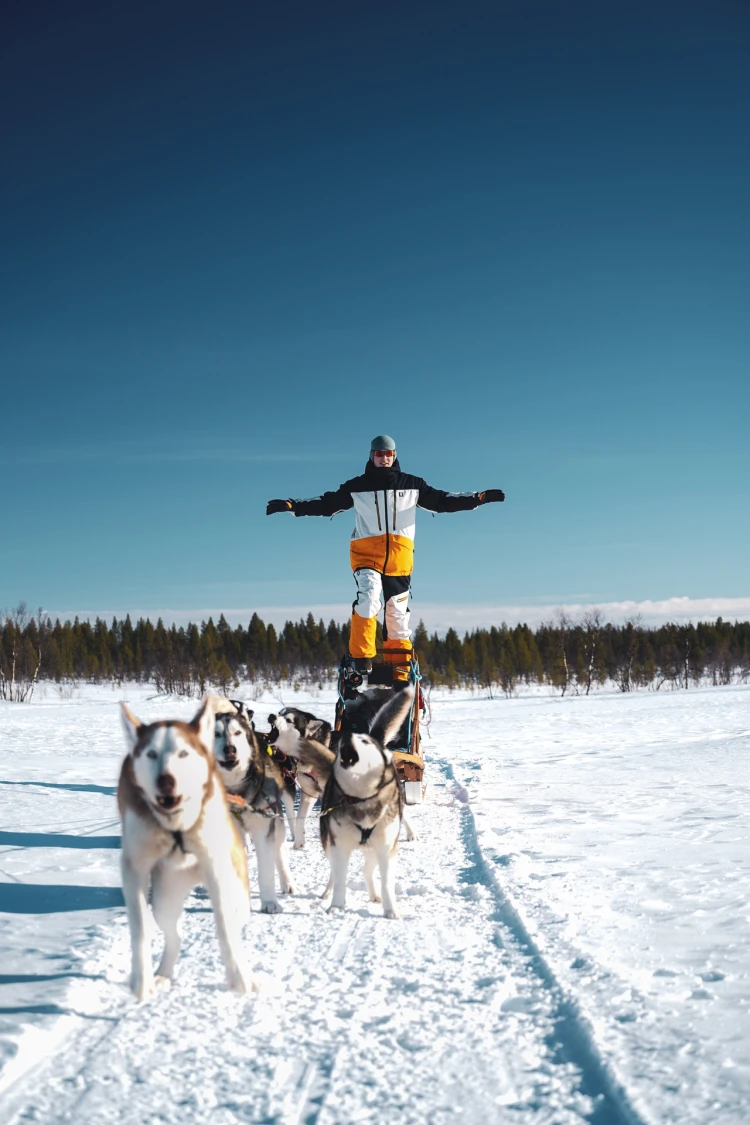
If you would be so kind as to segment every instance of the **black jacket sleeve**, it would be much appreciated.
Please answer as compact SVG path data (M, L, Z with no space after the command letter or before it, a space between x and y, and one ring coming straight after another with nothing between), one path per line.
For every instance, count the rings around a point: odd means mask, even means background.
M293 509L295 516L332 516L339 512L353 508L353 501L351 492L346 485L342 485L338 490L326 492L320 496L304 500L293 500Z
M457 493L445 491L433 488L420 478L418 506L428 511L443 513L472 510L479 506L480 501L478 493L474 492Z

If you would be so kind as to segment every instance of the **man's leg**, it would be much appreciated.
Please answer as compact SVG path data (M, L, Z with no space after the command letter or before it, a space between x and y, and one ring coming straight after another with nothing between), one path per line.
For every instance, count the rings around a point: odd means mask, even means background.
M360 568L354 571L354 576L357 586L357 597L353 604L353 609L349 647L350 655L357 661L370 661L376 656L376 639L377 617L380 608L382 592L382 577L377 571L367 568Z
M393 666L393 682L406 682L409 677L412 646L408 603L411 577L407 576L384 576L382 581L385 607L386 638L384 642L384 660Z

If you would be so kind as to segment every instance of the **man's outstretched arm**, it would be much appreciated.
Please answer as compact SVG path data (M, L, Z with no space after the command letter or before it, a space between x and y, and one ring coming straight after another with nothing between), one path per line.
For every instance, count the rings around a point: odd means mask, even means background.
M479 492L454 493L436 489L423 482L419 489L419 495L418 506L429 511L442 513L472 510L483 504L504 501L505 495L501 489L489 489Z
M353 507L351 492L343 486L334 492L327 492L318 497L304 500L296 499L275 499L268 502L266 510L267 515L283 512L291 512L296 516L330 516Z

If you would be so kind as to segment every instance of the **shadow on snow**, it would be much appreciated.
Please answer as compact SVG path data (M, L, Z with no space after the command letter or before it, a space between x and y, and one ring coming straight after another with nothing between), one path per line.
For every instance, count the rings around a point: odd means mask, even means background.
M120 887L99 887L5 883L0 885L0 912L30 914L40 914L121 907L125 905Z
M39 833L4 831L0 831L0 845L32 848L37 847L50 847L80 849L102 848L119 849L121 845L121 836L76 836L60 833Z
M97 793L109 796L115 796L117 791L116 787L91 784L67 783L59 783L35 781L8 781L0 779L0 785L15 786L31 786L41 788L63 790L71 792L76 792Z

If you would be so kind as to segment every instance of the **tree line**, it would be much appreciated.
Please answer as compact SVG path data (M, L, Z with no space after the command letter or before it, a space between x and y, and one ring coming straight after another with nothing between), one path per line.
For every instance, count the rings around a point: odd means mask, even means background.
M289 682L308 684L331 681L342 655L348 651L349 623L316 621L312 614L297 622L288 621L279 631L254 613L247 626L230 626L225 617L181 626L142 619L53 621L40 611L33 617L22 603L13 611L0 614L0 700L29 701L41 680L59 683L138 681L152 683L157 691L198 696L211 687L227 693L244 681L267 685ZM750 622L674 623L648 628L635 619L618 626L604 621L601 612L592 608L575 620L562 612L533 631L528 625L482 627L461 636L452 627L442 637L419 623L413 639L426 685L473 687L512 695L522 685L547 684L564 694L588 694L594 686L611 682L624 692L638 689L685 688L701 683L724 684L750 681Z

